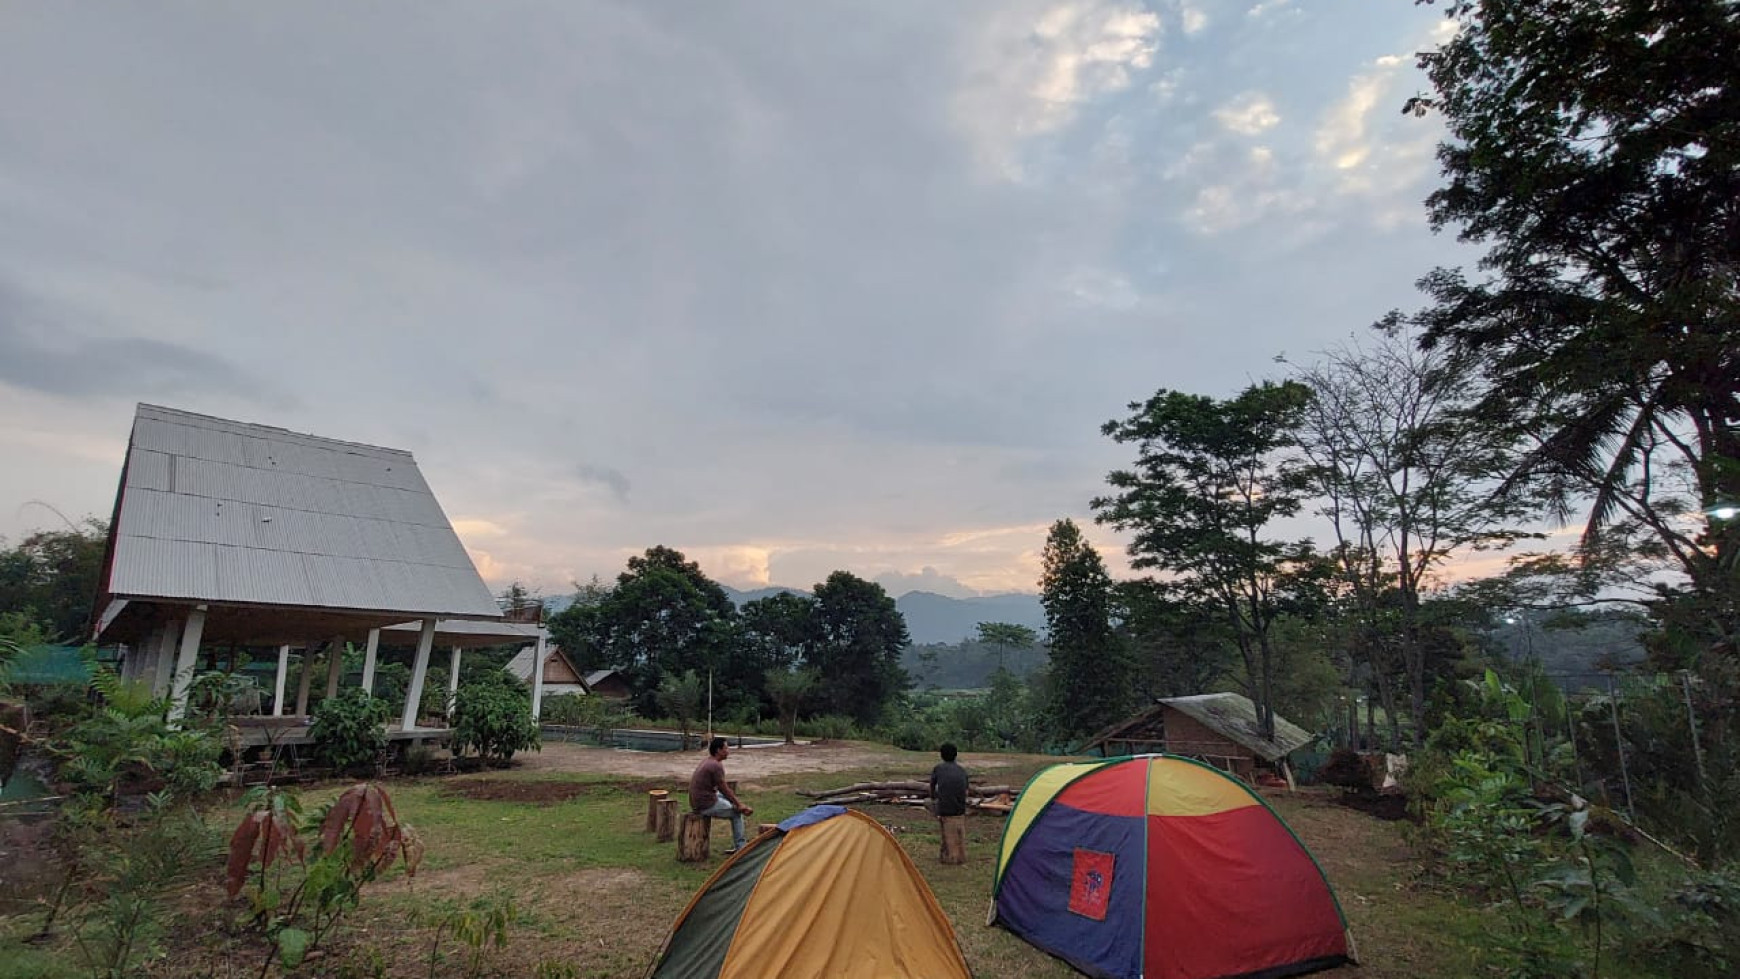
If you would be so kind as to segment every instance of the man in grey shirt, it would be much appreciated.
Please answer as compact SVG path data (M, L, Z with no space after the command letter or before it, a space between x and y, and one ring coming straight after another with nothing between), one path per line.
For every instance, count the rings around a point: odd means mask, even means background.
M956 763L957 749L952 743L943 743L939 750L942 761L934 767L930 775L929 788L939 820L942 841L940 858L943 863L965 863L965 816L967 809L968 775L965 769Z

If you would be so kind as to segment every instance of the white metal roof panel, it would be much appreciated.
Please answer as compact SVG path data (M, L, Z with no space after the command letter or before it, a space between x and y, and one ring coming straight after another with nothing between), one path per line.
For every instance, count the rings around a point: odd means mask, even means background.
M494 601L409 452L317 437L140 404L118 508L108 592L115 596L384 611L476 618L500 616Z

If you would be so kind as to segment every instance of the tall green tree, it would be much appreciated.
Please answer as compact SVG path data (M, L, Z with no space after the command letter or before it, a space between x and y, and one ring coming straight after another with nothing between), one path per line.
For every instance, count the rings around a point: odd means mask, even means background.
M997 670L1005 670L1007 651L1031 649L1038 641L1038 633L1031 628L1021 624L998 622L979 622L976 628L976 636L979 643L991 646L997 659Z
M1150 578L1119 582L1114 587L1117 634L1128 647L1139 668L1137 687L1144 703L1163 698L1221 691L1235 655L1233 638L1222 619L1201 606L1184 601Z
M1264 735L1272 735L1274 674L1279 664L1271 635L1279 615L1308 603L1324 569L1308 540L1282 540L1267 536L1272 522L1299 514L1310 487L1309 470L1295 452L1294 436L1312 396L1308 387L1291 381L1257 383L1227 401L1163 389L1144 403L1132 403L1130 417L1106 423L1102 431L1119 443L1137 447L1135 466L1108 475L1115 494L1092 501L1099 521L1133 534L1128 550L1136 569L1158 569L1172 576L1164 584L1173 594L1210 612L1224 623L1241 655Z
M1042 555L1041 599L1047 618L1047 640L1050 652L1048 716L1055 731L1068 740L1088 735L1123 717L1129 707L1137 669L1135 661L1113 628L1113 585L1102 558L1071 519L1061 519L1051 526Z
M783 666L768 670L764 683L768 697L774 706L780 721L782 733L787 744L794 744L796 720L820 686L820 677L813 668L790 669Z
M60 641L80 641L87 638L101 577L107 538L107 523L92 517L62 530L37 531L23 538L17 545L0 551L0 612L26 613L42 624L51 637Z
M784 670L804 661L820 637L816 600L808 596L790 592L783 592L746 603L740 612L739 625L742 640L767 668Z
M663 678L656 692L656 703L663 714L678 721L683 751L688 749L694 723L706 709L706 683L694 670L686 670L679 675L674 673Z
M1469 416L1478 391L1475 358L1443 348L1422 350L1403 324L1392 318L1373 340L1339 346L1296 374L1312 391L1297 437L1335 541L1334 555L1344 610L1353 618L1352 645L1368 668L1390 724L1391 747L1399 750L1400 701L1392 677L1400 673L1406 686L1416 745L1423 739L1430 643L1423 642L1422 600L1437 569L1457 553L1508 544L1523 536L1510 528L1525 517L1521 502L1490 497L1512 459L1507 444Z
M568 652L579 653L586 667L609 667L621 670L634 693L636 708L648 714L659 710L656 693L666 677L694 670L701 676L714 672L717 701L729 708L760 701L761 671L743 662L735 632L736 611L722 588L678 551L659 545L632 559L611 590L594 605L572 607L557 617L552 629Z
M817 698L826 712L847 715L864 724L875 723L887 706L911 684L900 664L900 654L909 641L905 619L881 585L838 570L813 589L817 636L806 662L820 673L821 683Z
M1611 553L1604 537L1656 555L1685 576L1685 595L1664 588L1664 604L1687 599L1697 607L1685 621L1703 630L1705 647L1740 654L1740 522L1700 518L1740 499L1740 95L1734 52L1740 49L1740 6L1729 0L1455 0L1443 6L1459 30L1446 45L1419 58L1433 88L1404 108L1441 114L1450 134L1437 151L1445 182L1427 201L1432 223L1486 249L1478 279L1441 268L1422 283L1434 303L1421 317L1427 341L1480 357L1488 383L1480 415L1526 448L1506 488L1545 492L1555 514L1565 519L1586 506L1584 549L1589 554Z

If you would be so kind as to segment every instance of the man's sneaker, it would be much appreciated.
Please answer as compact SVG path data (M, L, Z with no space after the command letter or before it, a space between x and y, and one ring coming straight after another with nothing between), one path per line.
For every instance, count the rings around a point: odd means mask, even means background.
M727 857L735 854L739 851L740 847L734 847L736 846L723 850L723 855Z

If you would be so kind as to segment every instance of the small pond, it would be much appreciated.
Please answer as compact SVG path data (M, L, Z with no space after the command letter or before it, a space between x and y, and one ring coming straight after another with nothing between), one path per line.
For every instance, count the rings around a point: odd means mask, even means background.
M544 739L551 741L564 741L597 744L628 750L666 752L678 751L682 749L680 732L640 729L613 729L606 740L601 741L591 729L544 724L541 729ZM733 735L727 737L731 747L755 747L783 744L783 739ZM703 743L703 735L691 733L690 738L690 750L699 750Z

